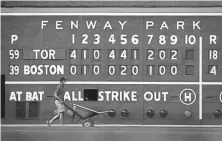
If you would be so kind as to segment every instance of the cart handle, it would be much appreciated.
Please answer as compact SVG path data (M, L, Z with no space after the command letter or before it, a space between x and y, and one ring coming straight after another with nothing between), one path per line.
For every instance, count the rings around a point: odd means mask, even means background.
M104 113L108 113L110 111L105 111L101 112L97 111L84 107L77 104L73 104L73 106L76 106L90 111L100 114Z

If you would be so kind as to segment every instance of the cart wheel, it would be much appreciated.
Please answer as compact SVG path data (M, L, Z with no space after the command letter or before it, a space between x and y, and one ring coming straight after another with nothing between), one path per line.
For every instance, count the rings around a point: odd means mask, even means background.
M87 120L83 122L82 125L84 127L93 127L94 126L94 122L91 120Z

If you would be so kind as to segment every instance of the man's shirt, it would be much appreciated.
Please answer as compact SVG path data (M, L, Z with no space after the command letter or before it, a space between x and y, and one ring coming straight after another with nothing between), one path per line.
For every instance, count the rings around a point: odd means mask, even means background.
M56 92L58 96L62 101L64 98L64 91L65 93L64 88L64 84L59 83L61 84L57 85L55 92L55 94Z

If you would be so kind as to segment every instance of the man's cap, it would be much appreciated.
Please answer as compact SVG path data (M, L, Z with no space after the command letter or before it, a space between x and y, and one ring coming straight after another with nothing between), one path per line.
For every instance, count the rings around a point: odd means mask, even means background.
M63 77L62 78L61 76L60 81L66 81L67 79Z

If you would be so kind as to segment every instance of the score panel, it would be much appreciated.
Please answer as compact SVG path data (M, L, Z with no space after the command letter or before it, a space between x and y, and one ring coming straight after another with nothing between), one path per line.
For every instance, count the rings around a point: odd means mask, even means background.
M45 80L49 81L58 80L61 76L65 76L72 80L79 81L83 80L96 81L151 81L198 82L200 69L203 69L203 81L222 81L221 72L222 65L221 56L221 39L222 29L220 25L222 18L218 17L184 16L183 17L173 16L77 16L2 16L2 53L3 71L6 75L6 80ZM203 68L200 68L200 57L202 58Z
M205 35L203 39L203 71L203 81L206 82L222 82L222 34L221 32L222 30L220 26L221 26L222 17L205 17L206 19L205 23L203 26L205 31L204 34ZM210 37L210 42L207 42L207 37ZM207 25L211 25L212 26L207 26Z
M64 86L65 90L63 99L67 105L78 104L97 111L114 111L114 113L106 113L93 117L96 123L104 124L108 123L117 124L131 124L154 125L196 125L200 124L199 115L199 85L121 85L114 84L112 85L99 84L93 85L85 84L67 85ZM7 122L13 121L20 124L30 122L30 120L17 120L20 119L30 119L29 109L37 114L38 119L37 123L45 123L45 120L51 118L55 112L56 108L54 104L53 95L56 85L47 84L49 85L38 84L33 87L29 85L24 85L22 84L18 85L6 84L6 108L9 109L6 113L6 119L12 119L4 121ZM66 110L65 117L65 123L74 124L70 120L71 118ZM31 108L27 105L32 105L35 103L39 105L39 109ZM25 113L28 116L23 116L19 113ZM25 104L22 106L19 104ZM18 115L14 114L18 112Z

